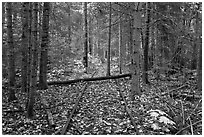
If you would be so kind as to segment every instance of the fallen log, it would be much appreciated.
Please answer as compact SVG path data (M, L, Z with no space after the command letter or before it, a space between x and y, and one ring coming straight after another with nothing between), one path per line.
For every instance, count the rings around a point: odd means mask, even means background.
M48 82L48 85L62 85L71 84L84 81L97 81L104 80L113 79L117 79L121 78L130 77L131 79L131 74L129 73L127 74L125 74L113 76L107 76L101 77L87 78L79 79L64 81L52 81Z
M50 85L62 85L71 84L84 81L98 81L102 80L115 79L123 78L127 77L131 78L131 74L129 73L125 74L124 74L112 76L97 77L91 78L83 78L71 80L65 81L48 81L47 84ZM16 88L20 88L21 86L22 85L18 84L17 83ZM4 85L8 84L8 82L4 82L3 86ZM37 83L37 88L39 84L40 83Z

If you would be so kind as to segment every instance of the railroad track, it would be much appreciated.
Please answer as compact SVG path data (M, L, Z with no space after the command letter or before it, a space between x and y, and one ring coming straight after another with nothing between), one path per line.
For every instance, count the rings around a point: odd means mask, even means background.
M131 127L130 129L133 134L139 134L138 130L130 109L124 96L119 84L116 79L115 81L105 81L101 84L97 82L91 84L91 82L87 82L83 87L79 93L74 106L68 118L66 123L60 131L60 134L64 135L69 134L75 134L70 132L71 128L77 130L78 134L128 134L128 131L123 131L123 128L127 127Z

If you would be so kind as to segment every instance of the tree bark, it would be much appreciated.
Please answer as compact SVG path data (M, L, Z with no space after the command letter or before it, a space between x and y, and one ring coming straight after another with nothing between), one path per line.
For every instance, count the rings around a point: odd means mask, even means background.
M119 73L122 74L123 66L123 54L124 50L123 52L122 38L122 22L121 18L122 14L120 12L120 16L119 19L120 17L119 22Z
M92 20L90 15L89 20L89 38L88 36L89 40L89 52L91 56L93 54L93 50L92 37Z
M131 65L132 63L133 48L133 20L130 16L129 20L130 18L129 23L129 57L130 55L129 60L130 63ZM131 71L131 66L130 64L130 68L129 68Z
M31 84L28 101L27 113L27 117L31 119L32 117L33 119L34 113L33 108L35 101L35 93L37 89L37 77L38 55L37 48L38 50L38 44L37 40L38 40L37 36L37 32L38 16L38 3L36 2L34 3L33 12L33 26L32 24L33 28L32 27L33 41L32 54L31 67L32 65L31 70Z
M28 70L27 72L28 65L27 67L28 61L28 50L29 38L28 40L29 33L28 29L29 25L29 4L28 2L24 2L23 5L22 22L23 26L22 31L22 49L21 47L22 53L22 66L21 71L22 75L21 73L22 78L21 83L22 83L21 86L21 92L23 93L27 92L27 74Z
M9 64L8 70L9 74L8 81L9 79L9 94L8 101L12 101L17 99L15 95L15 64L14 49L13 36L12 19L12 4L11 2L7 2L7 28L8 42L9 50L8 54Z
M156 48L155 43L155 25L152 25L151 28L151 59L152 57L151 63L151 67L154 68L155 64L154 65L155 55L156 54L155 51ZM152 8L154 8L153 2L151 5ZM152 14L153 16L153 11L149 14Z
M31 84L30 86L31 82L31 54L32 50L31 52L32 44L32 33L31 35L32 31L31 33L32 29L31 30L32 22L32 6L33 6L32 2L29 2L29 12L28 10L29 14L29 20L28 18L29 24L28 28L29 33L28 38L28 50L27 57L28 55L27 70L27 87L28 99L29 99L30 88ZM28 104L29 100L27 100L26 107L28 107Z
M67 3L68 9L68 20L69 18L68 25L68 44L71 44L71 39L72 41L71 36L71 19L72 21L71 16L71 3L69 2Z
M147 84L149 83L148 78L148 73L147 75L148 67L148 58L149 42L149 31L150 15L150 9L149 11L150 6L150 2L147 2L146 5L146 30L145 34L144 49L144 56L143 71L143 81L146 85Z
M197 33L196 31L197 37L196 44L199 46L198 53L199 56L196 57L198 57L197 70L197 87L199 91L202 91L202 37L201 39L202 35L202 31L200 30L199 32L199 28L202 28L202 22L199 22L199 18L202 19L202 14L197 11L196 20L196 29ZM198 10L200 8L199 6Z
M43 13L42 30L42 35L41 50L40 67L39 85L39 88L42 89L46 89L48 88L47 81L47 68L48 52L49 35L49 17L50 7L50 3L48 2L44 2Z
M200 38L199 42L200 40L199 47L199 59L197 69L197 76L198 74L197 78L198 76L197 81L197 87L199 91L202 91L202 41Z
M87 24L88 26L87 17L87 2L84 2L84 27L85 31L84 42L84 65L87 73L88 63L88 28Z
M108 43L107 58L107 74L105 75L110 76L110 59L111 47L110 49L111 45L111 17L112 19L111 15L112 13L111 8L112 10L111 2L109 2L109 28L108 39Z
M140 87L140 82L139 80L140 76L139 59L140 50L141 42L141 12L140 14L141 7L141 3L135 3L135 12L133 12L134 14L134 30L133 35L134 39L133 43L133 47L132 64L131 71L132 75L131 88L131 100L134 100L134 96L136 95L140 95L141 94Z

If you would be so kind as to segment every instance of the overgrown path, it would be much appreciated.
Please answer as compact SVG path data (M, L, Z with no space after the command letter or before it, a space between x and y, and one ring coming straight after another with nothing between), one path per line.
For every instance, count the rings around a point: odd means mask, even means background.
M194 129L194 132L201 131L202 105L202 98L195 98L199 95L193 95L193 100L190 95L184 95L184 93L189 91L191 85L186 86L176 81L161 81L157 82L153 81L149 86L142 86L142 95L138 97L135 97L134 101L129 101L130 85L131 80L122 78L115 80L109 80L89 82L80 82L73 84L60 86L52 85L46 90L38 90L38 94L36 97L36 103L34 107L35 111L35 116L33 120L27 121L25 113L26 111L25 106L27 97L25 93L21 93L19 88L18 98L18 102L7 102L7 89L4 89L3 104L2 123L4 127L2 130L3 134L36 134L34 135L44 134L48 135L53 134L55 135L62 134L62 131L67 123L68 125L63 134L71 135L92 134L90 135L107 134L124 134L122 135L131 134L151 134L155 135L168 134L182 134L186 130L190 131ZM49 114L52 115L53 123L52 125L47 118ZM42 100L45 100L47 105L42 105ZM188 121L191 121L193 128L189 126ZM81 99L77 102L79 95L81 95ZM159 116L155 120L155 114ZM82 93L83 89L85 89L83 95ZM72 110L77 106L75 111ZM70 124L68 122L70 118ZM178 96L173 96L175 94Z
M118 85L114 82L115 81L110 80L109 81L99 82L92 82L88 87L84 93L80 102L79 103L78 109L72 119L72 121L66 133L64 134L136 134L136 131L133 125L131 120L135 119L131 118L127 111L127 104L125 100L121 96ZM131 113L130 110L129 113Z

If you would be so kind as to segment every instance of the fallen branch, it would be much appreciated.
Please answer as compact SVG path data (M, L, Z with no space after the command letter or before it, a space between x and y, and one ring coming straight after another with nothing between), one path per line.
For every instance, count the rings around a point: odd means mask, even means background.
M198 123L202 122L202 120L200 120L196 122L183 128L176 133L175 135L177 135L184 130L192 126L197 124Z
M191 112L187 118L186 119L186 120L190 118L191 116L195 111L198 107L202 100L201 98L192 112L191 110Z
M189 118L189 119L191 130L192 135L194 135L194 132L192 124L190 117Z
M102 77L88 78L79 79L64 81L52 81L48 82L48 85L62 85L75 83L85 81L89 82L87 81L98 81L102 80L115 79L123 78L127 77L131 77L131 74L129 73L127 74L125 74L113 76L106 76Z
M181 89L189 85L185 84L179 87L171 90L170 90L167 92L161 94L161 96L168 94L171 94L171 92L180 90Z

